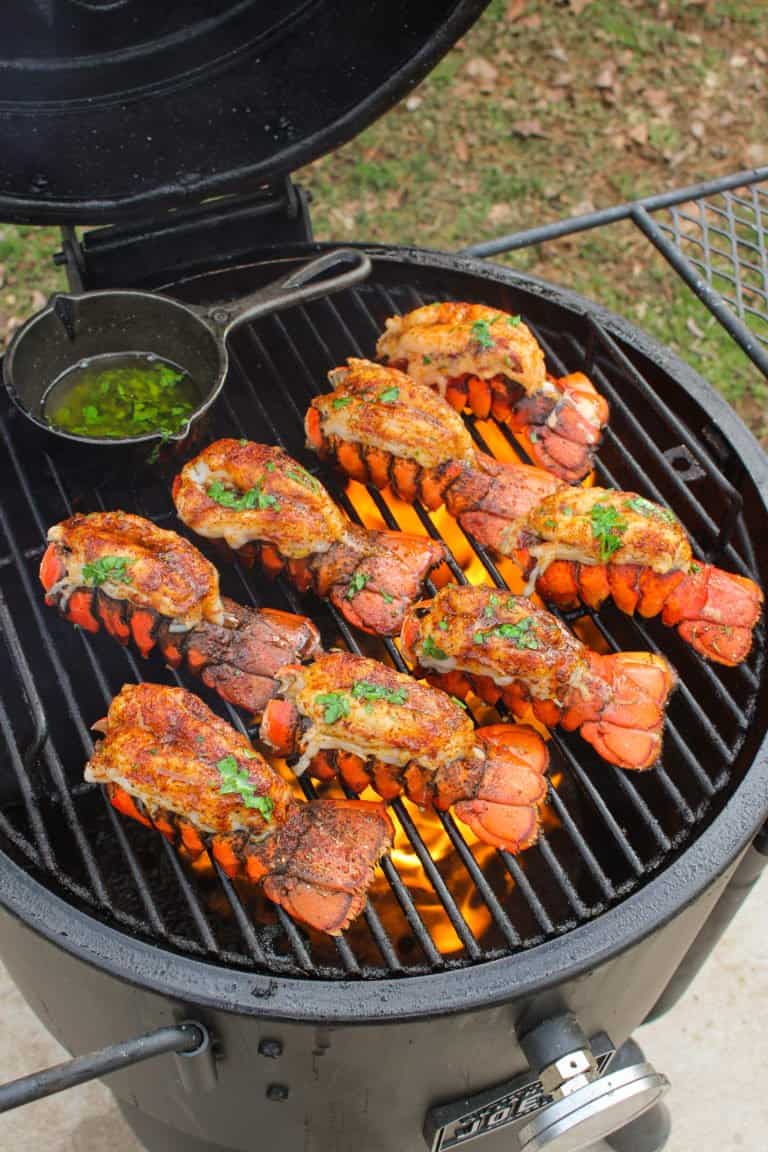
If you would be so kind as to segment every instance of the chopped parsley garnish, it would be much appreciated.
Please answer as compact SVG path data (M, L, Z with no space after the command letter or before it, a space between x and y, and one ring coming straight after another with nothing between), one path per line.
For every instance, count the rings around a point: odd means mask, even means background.
M323 721L327 724L332 724L349 715L349 702L347 697L340 691L326 693L317 695L315 699L317 704L321 706L324 710L323 715Z
M701 570L701 565L695 562L692 562L689 569L690 573L695 574L699 574Z
M573 510L571 506L563 506L561 510L564 517L569 517L569 518L573 516Z
M621 537L628 526L614 507L598 503L592 507L590 514L592 535L594 540L600 544L600 562L606 562L621 547L622 543Z
M273 473L276 468L275 462L270 460L266 463L265 467L268 472Z
M535 624L533 617L529 616L521 619L516 623L504 623L494 628L492 634L508 640L518 649L538 649L540 645L533 631Z
M363 590L370 580L369 576L359 572L355 572L351 579L345 597L348 600L352 600L357 594Z
M490 596L488 604L484 607L483 614L485 617L492 618L495 613L495 608L497 607L499 598L496 594Z
M256 509L263 510L271 509L275 510L279 509L279 502L276 497L263 491L263 482L259 481L251 488L242 494L238 494L227 488L220 481L215 481L208 487L207 494L210 499L224 507L239 511Z
M400 391L398 386L391 386L383 391L378 398L382 403L393 403L398 400Z
M423 655L438 660L443 660L447 659L447 653L435 643L432 637L428 635L423 639L422 650Z
M394 596L385 591L381 593L383 599L386 604L391 604L394 600Z
M514 327L518 326L521 322L521 316L519 315L507 316L507 321L508 325Z
M449 625L447 621L442 618L437 624L438 628L443 631L447 631L449 629Z
M484 644L486 640L486 635L479 631L474 633L473 639L474 643L479 644Z
M471 335L482 348L491 348L495 347L495 342L491 333L488 320L478 320L471 325Z
M320 487L318 481L304 469L299 466L295 469L286 469L286 476L296 481L312 491L317 491Z
M240 438L238 442L239 446L243 447L247 446L248 442L246 438Z
M529 438L532 443L537 443L538 439L538 434L535 430L531 430L529 434Z
M127 570L132 561L130 558L115 556L106 556L82 566L82 577L87 586L97 587L108 581L119 583L131 583L132 579Z
M332 405L334 409L339 409L344 407L352 402L352 398L348 396L341 396L337 397L334 397L332 401Z
M248 770L240 766L235 756L230 754L218 761L216 766L222 779L222 783L219 790L220 795L235 794L239 795L245 807L250 809L257 810L267 823L271 822L274 805L270 797L256 795L254 784L250 781Z
M432 359L431 357L427 355L423 355L422 358L422 364L424 365L428 365L432 363Z
M671 511L644 498L638 496L624 502L624 508L655 519L665 521L669 523L674 523L676 518Z
M456 704L466 711L468 710L467 704L462 700L454 695L452 695L451 698Z
M544 527L552 532L556 529L557 525L555 520L551 518L546 518L543 522Z
M397 705L402 705L406 703L408 696L407 689L403 687L392 690L365 680L354 682L352 690L352 696L359 700L367 702L383 701Z

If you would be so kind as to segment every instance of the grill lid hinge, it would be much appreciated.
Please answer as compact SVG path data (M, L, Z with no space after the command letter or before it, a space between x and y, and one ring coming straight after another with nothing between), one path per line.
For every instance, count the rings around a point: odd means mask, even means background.
M241 264L270 248L313 240L308 192L288 178L261 186L242 194L225 196L153 216L85 232L79 240L73 226L62 227L62 250L54 255L55 264L65 267L70 289L74 292L107 288L154 287L182 277Z

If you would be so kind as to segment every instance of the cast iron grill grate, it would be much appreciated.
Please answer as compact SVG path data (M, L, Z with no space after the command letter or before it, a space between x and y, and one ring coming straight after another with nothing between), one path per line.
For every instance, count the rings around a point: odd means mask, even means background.
M613 609L567 614L572 623L596 629L609 648L662 650L680 673L680 687L671 704L663 761L655 772L634 776L604 765L576 735L556 733L552 742L552 784L540 844L517 858L468 841L450 816L425 816L403 801L393 804L398 842L361 920L337 942L299 929L284 914L214 871L190 873L162 838L114 813L100 790L82 783L81 769L92 747L88 729L123 683L141 678L184 685L205 695L200 683L164 669L156 657L144 662L106 637L81 634L44 606L36 574L47 526L77 510L123 507L177 529L167 483L154 479L127 490L62 473L50 458L32 458L16 421L3 409L0 469L0 638L5 668L0 703L4 754L0 776L0 830L6 850L45 884L97 918L172 950L247 969L328 978L419 974L498 958L584 924L637 889L705 827L751 763L755 706L764 668L762 635L745 665L733 670L707 665L657 620L629 619ZM230 434L280 443L315 471L354 518L450 536L454 579L485 577L503 586L505 573L441 511L431 514L353 485L347 490L303 448L303 415L310 397L324 388L326 372L349 355L370 355L385 316L443 296L481 299L529 317L555 373L584 368L612 405L613 420L600 455L596 482L635 490L673 506L701 555L760 580L754 548L764 512L751 480L697 403L664 366L599 323L515 275L486 278L383 257L366 287L250 325L233 340L231 375L210 436ZM310 612L320 624L326 644L338 642L403 666L395 644L355 636L332 609L301 598L289 587L234 566L223 571L223 590L237 599ZM222 298L254 285L254 271L242 269L193 280L178 293L189 298ZM513 448L514 440L484 423L471 422L476 442L496 452ZM242 728L236 712L206 694L212 706Z

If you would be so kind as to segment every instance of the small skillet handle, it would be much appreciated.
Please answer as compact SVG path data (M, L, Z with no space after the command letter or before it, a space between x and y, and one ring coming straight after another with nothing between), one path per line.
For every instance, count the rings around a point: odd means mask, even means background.
M101 1077L107 1074L165 1053L173 1052L192 1057L205 1052L209 1046L208 1032L201 1023L187 1021L179 1025L163 1027L142 1036L106 1047L92 1053L74 1058L52 1067L20 1078L0 1086L0 1114L18 1107Z
M276 281L230 304L218 304L206 310L206 319L223 328L222 336L224 340L236 327L282 308L330 294L358 284L369 276L372 266L366 253L350 249L336 249L300 266ZM346 266L344 271L335 272L340 267ZM333 275L324 274L335 271Z

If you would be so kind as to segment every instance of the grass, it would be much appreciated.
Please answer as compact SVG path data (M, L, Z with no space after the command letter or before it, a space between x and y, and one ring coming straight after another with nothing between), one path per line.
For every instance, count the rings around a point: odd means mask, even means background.
M744 0L597 0L583 5L564 0L493 0L479 22L409 98L353 141L296 175L313 193L313 221L318 238L411 243L451 250L492 236L768 161L761 109L768 89L768 6ZM688 290L681 285L638 232L625 225L517 253L508 262L595 298L640 324L676 350L723 392L767 445L766 382ZM49 258L58 245L57 232L0 225L0 339L62 280Z

